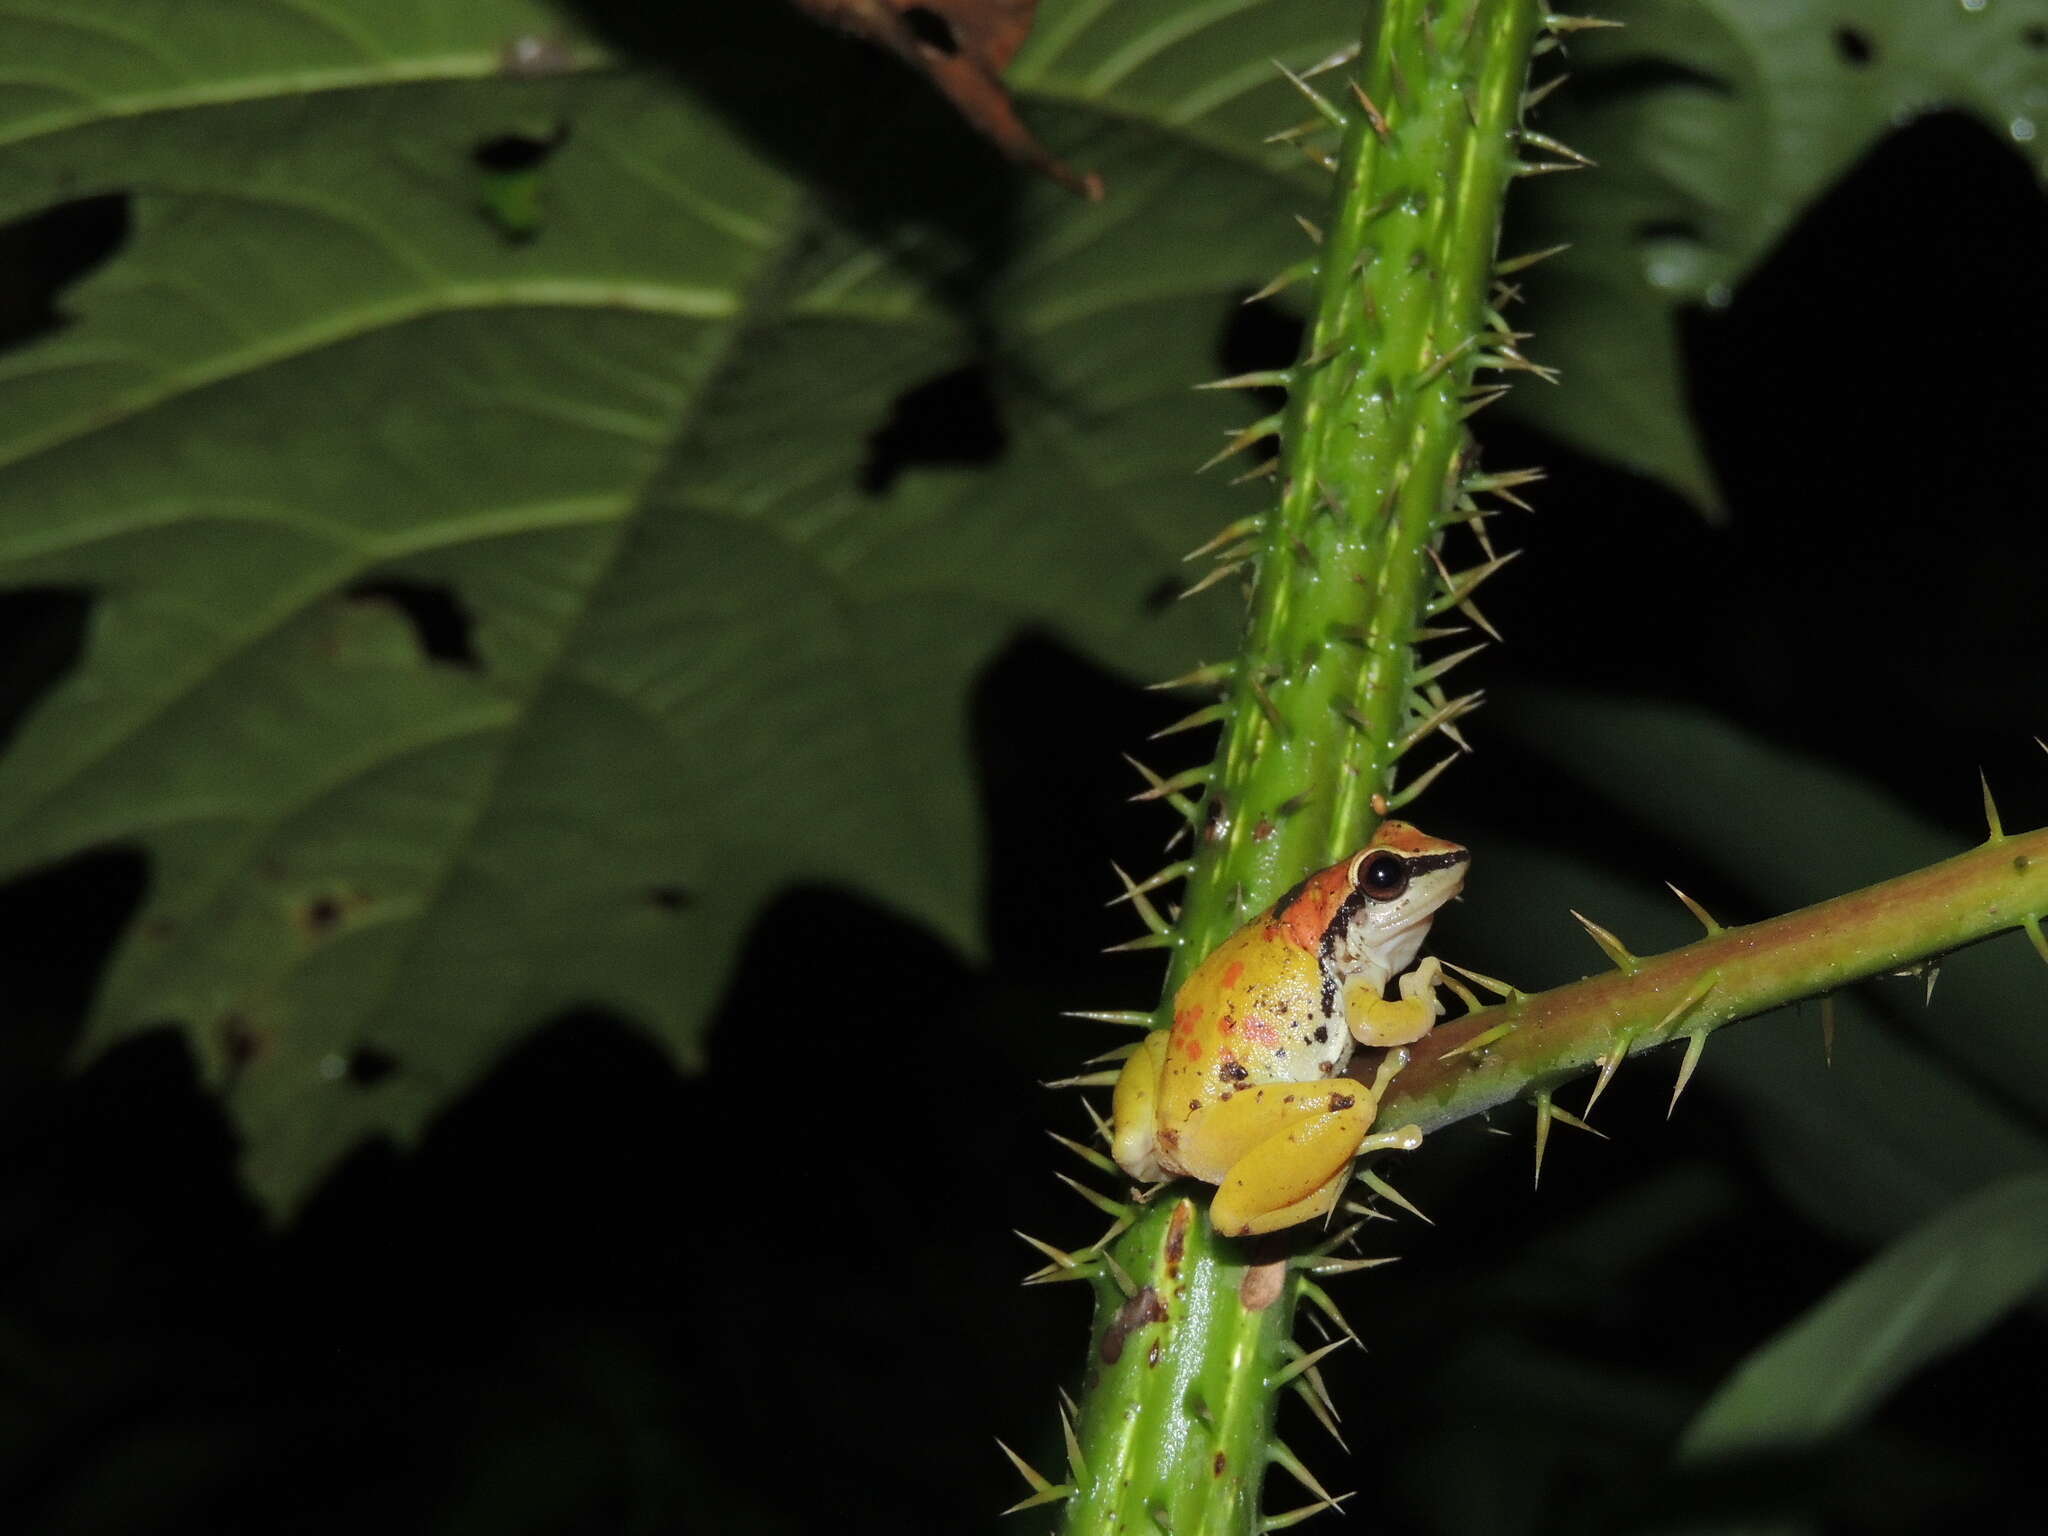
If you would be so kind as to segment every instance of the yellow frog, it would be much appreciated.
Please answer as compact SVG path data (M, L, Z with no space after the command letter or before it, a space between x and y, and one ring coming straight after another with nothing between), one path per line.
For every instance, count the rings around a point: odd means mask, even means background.
M1461 888L1471 856L1465 848L1388 820L1361 851L1304 879L1208 955L1175 994L1173 1026L1152 1032L1123 1068L1114 1095L1113 1151L1119 1166L1140 1182L1186 1175L1219 1185L1210 1209L1217 1230L1231 1237L1267 1232L1322 1216L1336 1204L1359 1152L1420 1144L1415 1126L1368 1136L1385 1088L1443 1011L1435 990L1443 974L1434 956L1401 977L1398 1001L1385 999L1386 984L1415 960L1434 915ZM1341 1076L1356 1044L1389 1048L1370 1085Z

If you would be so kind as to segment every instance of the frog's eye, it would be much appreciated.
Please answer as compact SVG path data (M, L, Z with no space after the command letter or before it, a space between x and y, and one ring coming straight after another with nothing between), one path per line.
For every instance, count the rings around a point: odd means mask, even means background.
M1403 894L1409 884L1409 872L1406 862L1396 854L1384 850L1373 854L1363 863L1358 873L1357 884L1370 898L1382 901L1391 900Z

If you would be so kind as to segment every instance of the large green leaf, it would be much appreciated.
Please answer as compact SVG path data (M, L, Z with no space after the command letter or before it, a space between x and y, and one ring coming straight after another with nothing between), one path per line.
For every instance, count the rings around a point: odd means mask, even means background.
M1157 608L1177 554L1255 501L1187 471L1243 413L1186 387L1209 373L1234 300L1302 252L1290 217L1318 194L1305 162L1262 136L1305 112L1267 60L1314 61L1344 39L1353 18L1322 0L1049 0L1013 75L1034 124L1066 159L1106 175L1112 197L1093 207L1008 171L890 61L808 31L781 5L669 13L586 0L590 37L528 0L75 1L61 8L0 1L0 219L105 194L129 200L127 245L63 299L69 324L10 356L0 375L0 586L79 589L93 598L85 656L0 757L0 872L117 842L148 852L150 895L98 993L92 1044L174 1021L230 1096L256 1188L283 1207L364 1136L408 1136L534 1021L582 1004L626 1010L689 1062L736 937L769 893L796 880L852 886L973 945L977 860L959 704L980 665L1022 626L1047 627L1129 669L1176 669L1227 647L1228 602ZM991 375L1008 450L989 465L908 468L877 489L870 445L903 393L978 360ZM1621 352L1577 371L1581 389L1635 390ZM1856 110L1826 144L1862 142L1864 103L1823 96L1810 113ZM1782 206L1831 175L1800 151ZM478 164L494 143L544 163L511 172ZM1668 410L1636 423L1631 442L1676 430ZM1759 69L1759 101L1802 82Z
M1597 172L1542 178L1518 209L1534 246L1571 241L1571 254L1530 274L1540 358L1564 371L1562 388L1517 391L1513 408L1567 441L1664 480L1709 507L1717 496L1686 411L1676 320L1682 305L1724 305L1745 273L1767 255L1805 209L1884 135L1923 112L1952 106L1977 116L2048 174L2048 0L1612 0L1592 10L1622 27L1577 34L1560 66L1573 80L1537 114L1542 129L1599 163Z
M93 593L86 655L0 759L0 867L20 871L97 844L136 842L150 856L150 895L99 992L92 1044L175 1021L230 1099L256 1189L285 1207L365 1135L408 1136L537 1020L585 1004L625 1010L689 1061L738 934L767 894L794 880L851 885L974 944L978 885L961 691L1020 625L1049 625L1132 666L1169 668L1221 643L1224 606L1153 612L1177 553L1244 508L1246 494L1189 475L1235 414L1186 387L1208 373L1230 302L1293 252L1288 188L1237 125L1281 117L1283 84L1220 76L1202 38L1069 12L1068 55L1113 24L1124 64L1093 67L1105 90L1142 61L1147 89L1100 109L1077 84L1049 124L1117 193L1099 207L1011 175L883 58L814 36L783 9L694 27L671 75L560 37L561 17L515 0L164 3L88 0L62 11L0 4L11 64L0 98L0 215L111 192L133 198L129 245L64 300L73 323L8 360L0 424L0 583ZM863 489L871 442L902 392L981 356L997 377L1008 452L988 469L908 469L884 490ZM538 217L486 216L505 174L478 170L478 147L511 136L549 155L523 189ZM768 47L805 54L815 106L782 92ZM422 651L407 606L469 633ZM1253 7L1297 33L1313 5Z
M1688 1460L1809 1445L1857 1422L1923 1366L1977 1337L2048 1279L2048 1174L2009 1179L1982 1191L1897 1241L1745 1362L1702 1408L1681 1439L1680 1454Z

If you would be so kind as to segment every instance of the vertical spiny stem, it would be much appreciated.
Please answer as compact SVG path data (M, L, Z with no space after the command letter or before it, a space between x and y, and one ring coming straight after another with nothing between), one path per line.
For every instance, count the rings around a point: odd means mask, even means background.
M1324 114L1345 124L1332 204L1318 224L1315 292L1304 358L1289 373L1277 502L1250 550L1254 580L1243 650L1226 692L1220 752L1192 814L1198 838L1165 989L1168 1000L1199 958L1292 880L1363 842L1376 819L1373 798L1394 793L1397 758L1458 714L1458 703L1418 690L1414 646L1433 613L1460 600L1437 549L1464 493L1474 370L1525 366L1487 309L1501 204L1515 168L1520 94L1544 14L1527 0L1386 0L1372 8L1354 72ZM1215 1237L1199 1189L1148 1207L1095 1269L1096 1312L1079 1437L1085 1471L1066 1506L1066 1530L1231 1535L1259 1530L1263 1472L1277 1462L1322 1501L1322 1488L1273 1434L1276 1399L1288 1381L1293 1309L1308 1276L1295 1253L1321 1235L1292 1233L1250 1244Z

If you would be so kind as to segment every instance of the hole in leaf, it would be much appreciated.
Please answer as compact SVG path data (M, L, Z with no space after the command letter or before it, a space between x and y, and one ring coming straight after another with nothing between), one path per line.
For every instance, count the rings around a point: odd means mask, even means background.
M2034 24L2021 29L2021 40L2024 45L2036 49L2048 49L2048 25Z
M396 1072L400 1064L397 1058L389 1053L372 1046L360 1046L350 1055L347 1065L347 1077L350 1082L361 1087L375 1086Z
M421 650L429 659L475 672L482 667L472 641L473 619L449 586L396 579L385 579L360 584L348 590L349 598L382 600L396 607L411 624Z
M885 423L869 440L869 454L860 479L863 491L871 495L884 494L907 468L923 464L988 464L1000 459L1008 443L988 369L980 365L970 365L932 378L898 396Z
M943 16L926 7L914 6L903 12L903 18L906 25L919 42L949 57L959 53L959 44L951 26Z
M697 903L696 892L680 885L662 885L650 888L647 893L647 900L657 908L670 913L685 911Z
M1223 377L1230 377L1250 372L1289 368L1300 357L1305 327L1300 317L1269 298L1233 306L1218 341L1217 360ZM1285 390L1263 388L1247 393L1270 409L1276 409L1285 401Z
M27 588L0 595L0 748L5 746L25 718L77 661L82 651L91 604L89 593L69 588Z
M569 138L568 125L560 124L544 136L527 133L511 132L481 140L472 150L472 161L478 169L493 173L510 174L534 170L544 164Z
M16 345L57 329L65 320L55 301L60 293L108 261L128 240L131 225L129 196L116 193L73 200L0 227L0 339L0 346Z
M1837 54L1846 63L1855 67L1867 66L1875 59L1876 48L1868 34L1857 28L1842 25L1834 30L1832 38Z

